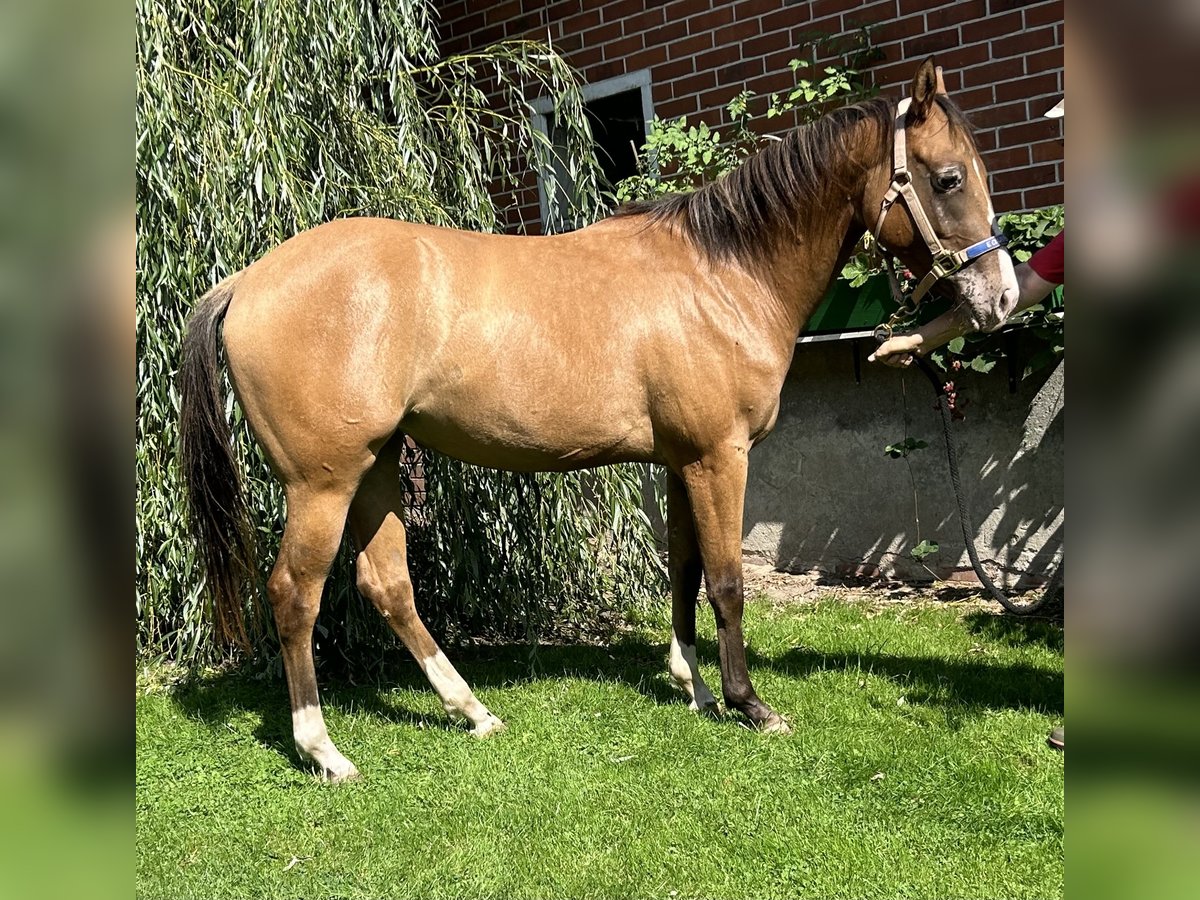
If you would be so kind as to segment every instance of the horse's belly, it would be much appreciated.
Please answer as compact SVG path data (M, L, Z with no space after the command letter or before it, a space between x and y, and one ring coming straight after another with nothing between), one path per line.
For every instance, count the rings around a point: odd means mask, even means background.
M516 471L564 471L626 461L650 461L654 459L653 431L649 422L598 413L585 417L570 412L556 415L534 410L523 416L499 414L485 405L463 410L417 409L406 416L401 426L403 430L424 446L473 464Z

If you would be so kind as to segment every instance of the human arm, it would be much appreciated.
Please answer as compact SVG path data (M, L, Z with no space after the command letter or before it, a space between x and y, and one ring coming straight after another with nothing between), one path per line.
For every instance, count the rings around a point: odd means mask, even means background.
M898 367L911 366L914 354L923 357L955 338L964 335L968 331L953 310L936 318L913 332L892 337L880 345L867 359ZM1059 233L1047 246L1037 252L1029 261L1016 266L1015 270L1019 291L1019 301L1010 316L1043 301L1063 280L1065 231Z

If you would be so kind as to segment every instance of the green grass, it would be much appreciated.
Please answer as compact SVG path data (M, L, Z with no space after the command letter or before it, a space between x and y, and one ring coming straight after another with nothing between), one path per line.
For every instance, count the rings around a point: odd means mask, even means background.
M666 621L626 636L610 647L541 647L532 673L529 647L484 648L450 654L484 702L509 724L509 732L482 743L449 726L415 665L396 652L396 670L369 687L323 682L326 717L334 740L365 776L358 784L324 787L295 765L284 683L233 672L166 689L143 677L137 696L137 889L141 897L482 897L827 898L1056 897L1062 894L1064 760L1043 744L1047 729L1062 719L1062 628L946 608L904 606L877 610L831 602L777 609L760 599L748 605L749 661L758 692L792 721L794 735L760 736L730 718L716 723L691 715L665 677ZM710 614L702 608L701 663L707 681L719 687Z

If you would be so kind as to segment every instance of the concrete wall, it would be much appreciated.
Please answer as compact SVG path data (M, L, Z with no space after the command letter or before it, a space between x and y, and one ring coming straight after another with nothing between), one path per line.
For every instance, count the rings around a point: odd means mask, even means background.
M783 390L779 420L773 433L751 452L744 529L744 553L790 571L815 569L838 574L881 574L921 580L970 572L948 476L941 427L929 383L918 371L904 372L865 361L872 342L860 341L861 383L855 381L854 342L799 345ZM965 421L956 422L962 480L972 507L980 557L997 563L1009 572L1047 578L1063 542L1063 367L1020 382L1011 394L1007 369L1001 363L988 376L970 372L957 379L960 402L967 400ZM884 447L903 438L906 433L930 444L905 460L886 457ZM916 518L920 515L920 537L938 542L942 550L919 565L907 553L918 542ZM1017 340L1018 359L1030 351Z

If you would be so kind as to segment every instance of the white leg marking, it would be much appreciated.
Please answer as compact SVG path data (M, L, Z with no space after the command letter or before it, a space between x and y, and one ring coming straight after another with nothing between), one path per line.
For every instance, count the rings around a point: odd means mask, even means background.
M335 783L357 778L359 774L355 766L338 751L328 735L321 711L318 706L306 705L292 711L294 741L298 752L303 758L312 762L319 768L321 777Z
M443 707L451 717L456 719L465 718L470 720L474 726L471 733L480 738L505 730L503 722L491 713L477 698L440 649L435 654L420 661L421 667L432 686L441 698Z
M715 698L700 674L694 645L681 644L673 632L670 648L668 665L670 674L675 683L685 691L691 700L690 708L694 710L714 714L719 711Z

